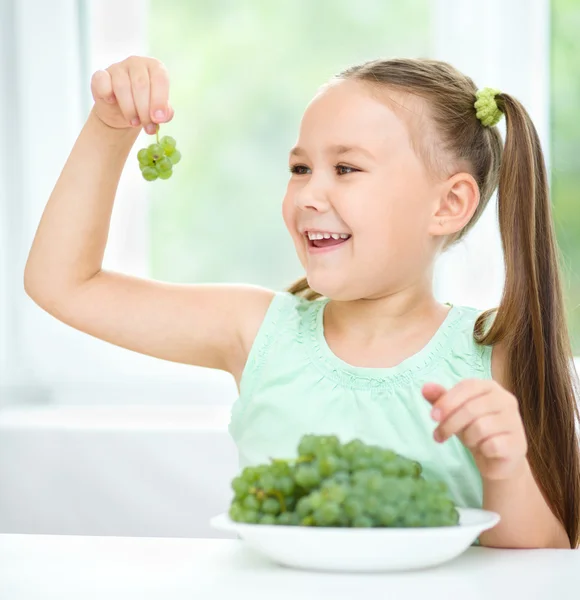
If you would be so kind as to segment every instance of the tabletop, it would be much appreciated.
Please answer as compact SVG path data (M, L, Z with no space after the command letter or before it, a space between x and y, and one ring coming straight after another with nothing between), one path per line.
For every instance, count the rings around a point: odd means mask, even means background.
M511 598L572 600L580 598L580 550L504 550L472 547L456 559L438 567L418 571L373 574L322 573L296 570L276 565L245 546L242 541L219 539L64 536L0 534L0 598L8 600L91 600L95 599L118 600L174 600L191 599L272 600L301 599L333 600L370 598L411 600L418 598L433 600L460 596L466 600Z

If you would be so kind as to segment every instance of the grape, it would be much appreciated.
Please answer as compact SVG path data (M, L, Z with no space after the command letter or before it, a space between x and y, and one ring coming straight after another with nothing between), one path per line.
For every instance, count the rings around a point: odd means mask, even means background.
M169 150L174 150L176 146L176 142L174 138L170 136L163 136L159 142L160 144L164 149L167 155L171 154L167 151Z
M449 488L444 482L425 480L420 463L381 447L368 445L357 439L342 445L336 436L304 435L298 443L298 456L295 460L274 458L269 463L245 468L230 484L234 493L229 513L231 519L240 522L258 524L328 527L437 527L458 525L459 515L449 494ZM160 171L160 175L171 171Z
M149 166L153 165L153 161L151 157L147 148L143 148L141 149L140 149L137 156L139 161L140 165L145 166Z
M273 498L268 498L263 501L262 507L262 511L268 514L275 515L279 513L281 508L280 503L277 499Z
M250 487L249 483L241 477L237 477L232 480L231 486L234 491L237 498L242 499L248 494Z
M173 165L177 164L181 159L181 154L179 150L175 149L169 156L169 159Z
M335 502L327 502L317 509L316 509L313 515L314 523L320 526L329 526L335 523L338 519L340 515L341 509L339 504Z
M142 169L142 175L146 181L153 181L158 178L158 174L157 170L153 167L146 167Z
M181 160L181 155L180 151L176 149L176 142L174 138L170 136L163 136L160 141L157 132L157 140L145 148L141 148L137 153L137 157L143 178L148 181L153 181L157 179L169 179L173 173L173 166Z
M170 171L171 171L173 166L171 161L167 157L163 157L157 161L156 166L156 167L159 172Z
M172 175L173 171L171 169L167 171L158 171L158 177L161 179L169 179Z
M295 481L301 486L307 488L312 488L316 486L320 483L321 479L318 469L314 466L310 465L303 465L298 467L295 477Z
M259 518L259 522L260 524L269 525L273 525L277 524L277 520L276 517L270 514L265 514Z
M249 495L244 498L242 505L243 504L244 509L258 510L260 507L260 501L253 495Z

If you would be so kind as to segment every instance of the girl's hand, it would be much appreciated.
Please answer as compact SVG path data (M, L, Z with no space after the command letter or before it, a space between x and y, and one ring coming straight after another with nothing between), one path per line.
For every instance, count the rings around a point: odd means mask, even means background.
M434 432L434 439L439 442L443 442L453 435L457 435L464 445L471 450L482 477L492 480L507 479L513 476L525 464L528 445L517 399L494 380L467 379L461 382L449 390L435 383L427 383L422 389L423 396L434 406L431 413L432 418L440 423Z
M144 127L148 134L156 133L156 123L171 121L174 113L168 102L169 90L169 78L165 66L159 61L153 58L132 56L103 70L99 70L94 73L91 80L91 90L95 103L93 111L102 122L113 128L120 129L134 127Z

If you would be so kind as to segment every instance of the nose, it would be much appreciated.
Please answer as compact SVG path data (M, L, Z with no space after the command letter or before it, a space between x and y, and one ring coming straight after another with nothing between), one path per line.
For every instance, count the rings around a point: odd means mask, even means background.
M328 211L331 205L329 197L329 192L328 188L320 178L315 180L315 177L310 177L309 181L303 185L295 195L295 203L297 207L302 210L315 210L319 212L323 212Z

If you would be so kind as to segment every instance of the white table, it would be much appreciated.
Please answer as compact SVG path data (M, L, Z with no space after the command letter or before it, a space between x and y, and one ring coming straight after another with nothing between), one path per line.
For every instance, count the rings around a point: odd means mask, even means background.
M580 596L580 551L550 550L498 550L483 548L471 548L454 561L430 570L392 574L372 574L364 575L319 573L293 570L277 566L247 548L239 540L21 535L0 535L0 597L4 600L183 600L187 599L236 600L310 600L369 600L375 598L405 600L432 600L456 598L463 600L500 600L513 597L528 600L577 600Z

